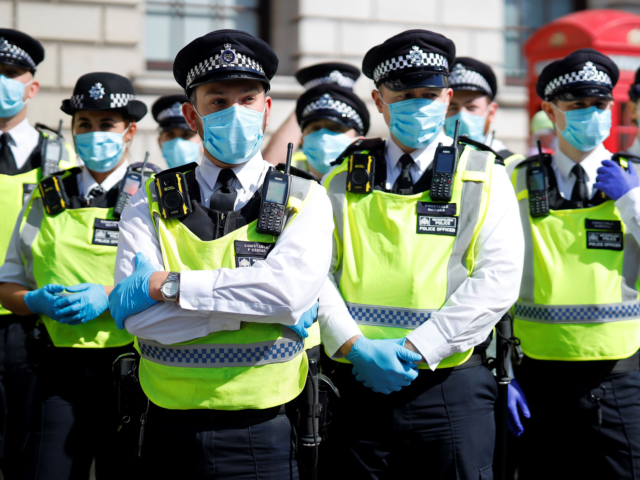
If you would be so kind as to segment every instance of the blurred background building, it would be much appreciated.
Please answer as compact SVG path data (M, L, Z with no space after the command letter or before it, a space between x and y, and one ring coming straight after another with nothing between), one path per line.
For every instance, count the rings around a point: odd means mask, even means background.
M369 48L404 30L420 27L439 32L455 41L459 56L472 56L491 65L498 75L500 108L495 127L498 137L514 151L525 152L527 148L529 116L526 83L528 65L522 53L522 45L537 28L561 16L584 9L613 8L640 14L640 0L146 0L0 0L0 26L22 30L43 41L47 54L36 75L43 89L29 106L29 118L55 127L63 118L68 140L70 119L59 110L61 99L68 98L78 76L91 71L110 71L131 77L141 100L150 106L159 95L181 92L171 73L172 61L178 51L192 39L215 29L238 28L254 34L271 43L280 59L280 67L272 88L274 107L267 136L293 111L296 97L303 91L292 76L296 69L322 61L334 60L348 62L360 67L362 58ZM132 160L140 160L148 149L155 164L164 165L156 139L156 125L150 114L140 122L140 132L132 146ZM367 101L372 113L371 136L385 136L386 129L371 100L372 81L362 76L354 89Z

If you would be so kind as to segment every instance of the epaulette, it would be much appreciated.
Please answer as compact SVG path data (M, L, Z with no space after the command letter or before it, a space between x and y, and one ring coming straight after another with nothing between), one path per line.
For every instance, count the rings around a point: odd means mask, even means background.
M181 173L185 173L189 171L194 170L199 166L196 162L191 162L191 163L184 165L179 166L161 171L159 174L173 173L174 172Z
M314 181L320 184L320 180L310 173L298 168L291 166L290 169L290 174L310 181ZM281 171L279 172L284 172L285 167L285 163L280 163L276 166L276 170Z
M385 141L380 138L374 138L366 139L367 138L357 140L348 146L343 153L339 155L337 159L331 162L331 166L340 165L343 161L345 157L355 153L366 151L372 152L380 149L384 149L386 145Z
M61 136L60 131L52 128L44 124L40 123L36 123L34 128L39 132L46 135L46 131L50 132L56 135L57 136Z
M532 163L533 162L540 162L540 158L539 154L535 154L535 155L529 157L524 160L518 164L515 168L516 170L526 165L528 165ZM548 163L552 160L552 155L547 153L543 153L542 158L543 156L542 160L544 163Z
M504 166L504 158L484 143L478 142L470 138L466 135L460 135L458 138L458 143L465 145L470 145L481 151L489 152L494 154L496 159L494 163Z

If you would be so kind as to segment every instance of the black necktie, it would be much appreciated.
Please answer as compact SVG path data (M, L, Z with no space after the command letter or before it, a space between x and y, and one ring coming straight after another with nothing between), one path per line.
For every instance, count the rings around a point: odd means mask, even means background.
M230 169L223 169L220 173L218 179L222 186L212 194L209 209L225 212L230 212L234 210L234 206L237 195L237 191L233 186L233 182L235 178L234 172Z
M401 172L399 176L396 180L393 186L393 192L396 193L403 194L414 185L412 179L410 170L412 165L415 163L412 157L408 154L404 154L399 160L399 164L401 165Z
M10 175L14 174L18 171L14 156L11 150L9 143L11 142L12 138L9 133L3 133L0 137L0 174Z
M571 171L576 177L576 181L573 188L571 197L571 201L576 203L579 209L585 207L588 200L588 192L586 183L585 178L586 174L583 168L580 164L576 164Z

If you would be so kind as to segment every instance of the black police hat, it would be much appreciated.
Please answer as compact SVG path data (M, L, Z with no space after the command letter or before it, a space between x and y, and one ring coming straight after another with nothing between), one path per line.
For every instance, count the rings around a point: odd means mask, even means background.
M345 63L337 62L327 62L306 67L299 70L294 74L299 83L307 90L322 84L335 84L345 88L352 89L356 81L360 75L360 70L356 67Z
M473 58L467 57L456 57L449 79L450 87L455 91L462 90L483 92L493 100L497 93L497 82L495 74L490 66Z
M42 45L39 41L24 33L13 29L0 28L0 63L8 64L29 69L34 74L37 65L43 61L44 57L44 49Z
M70 99L63 100L61 110L68 115L72 115L77 111L105 111L112 110L119 111L131 117L134 121L138 121L146 115L148 109L144 103L135 99L135 92L131 81L125 77L113 73L103 72L95 72L81 76L77 81Z
M173 66L174 77L179 85L189 94L192 88L202 84L225 80L244 79L253 79L261 81L268 91L271 80L276 73L279 61L275 53L267 43L246 32L230 29L224 29L211 32L194 40L186 46L177 54Z
M607 56L595 50L586 48L577 50L565 57L546 66L541 73L537 81L536 92L543 100L550 101L556 98L563 101L572 101L580 98L591 97L601 97L612 99L612 91L619 79L619 70L615 63Z
M182 113L182 105L187 102L190 102L189 98L185 95L181 94L175 95L168 95L160 97L152 106L152 114L154 119L162 129L175 128L182 128L189 131L190 129Z
M350 90L333 84L323 84L306 91L298 100L296 106L296 118L302 130L311 121L322 118L330 120L349 128L354 128L359 135L367 135L370 124L370 117L366 106L358 96Z
M393 91L397 91L420 87L448 87L449 67L455 59L455 46L452 41L440 34L425 30L416 29L403 32L389 39L368 51L363 61L362 70L365 76L374 80L376 87L382 85Z
M640 99L640 68L636 71L635 78L635 79L633 83L630 87L629 94L631 101L636 102Z

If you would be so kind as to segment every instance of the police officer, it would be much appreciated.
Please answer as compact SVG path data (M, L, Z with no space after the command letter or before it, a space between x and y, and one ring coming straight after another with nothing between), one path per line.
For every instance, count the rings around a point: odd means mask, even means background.
M42 168L52 171L72 167L75 163L75 157L70 146L52 132L32 127L27 117L27 103L38 93L39 83L35 77L36 68L44 59L44 50L40 42L20 31L9 29L0 29L0 203L3 209L0 218L0 267L4 260L13 228L23 205L30 193L42 176ZM20 471L20 452L27 433L29 415L34 397L35 377L27 364L24 346L25 336L20 324L20 318L0 306L0 449L1 467L6 478L22 478ZM49 161L44 165L44 154L49 151Z
M638 100L640 100L640 67L636 73L634 82L630 87L628 94L629 94L630 101L627 105L628 112L632 123L637 126L639 121L640 115ZM640 129L638 135L634 140L631 146L626 150L636 156L640 156Z
M326 306L322 295L319 313L321 321L327 308L334 321L341 317L356 331L350 352L322 336L328 355L343 363L335 363L332 376L341 394L341 405L333 416L331 437L334 465L340 478L410 478L419 468L429 472L429 478L491 478L495 431L493 410L498 388L482 354L473 348L487 340L493 327L516 299L522 259L522 234L511 227L518 218L517 205L502 164L497 164L494 153L459 144L460 154L453 177L450 201L433 201L430 195L434 173L451 172L455 164L443 156L433 167L437 145L453 143L443 132L447 108L454 92L449 87L449 69L455 58L454 42L439 34L424 30L408 30L369 50L363 61L363 73L376 83L372 96L390 131L390 140L373 139L357 141L345 152L342 163L324 178L336 219L336 240L331 271L339 290L337 301ZM365 354L367 337L405 346L419 355L417 379L397 372L372 372L358 361ZM399 360L396 356L380 351L390 368ZM411 363L402 358L399 363L411 369Z
M636 169L622 157L614 159L602 144L610 134L613 89L619 78L619 69L610 58L592 49L580 49L545 67L537 82L536 90L543 108L558 132L558 148L552 157L533 157L516 169L513 180L519 202L526 247L523 278L519 299L515 306L514 330L525 356L516 376L531 410L531 418L523 427L519 479L607 478L630 479L640 475L640 374L639 370L640 322L638 292L639 248L638 205L639 185ZM548 197L548 211L540 208L540 196Z
M118 233L118 221L114 213L122 182L128 169L127 150L136 132L138 122L148 112L145 104L137 100L131 81L119 75L101 72L87 74L78 79L71 98L62 102L61 110L72 117L72 129L76 150L86 166L56 173L41 180L15 226L4 265L0 270L0 300L5 308L20 316L38 314L43 328L32 352L37 368L39 395L32 428L27 445L27 479L87 478L94 458L98 477L113 478L128 477L132 472L132 447L126 445L126 432L117 435L111 364L119 354L131 351L132 336L125 331L118 330L108 310L108 296L112 289Z
M295 74L297 81L307 90L323 85L335 85L351 91L360 75L360 70L352 65L340 62L327 62L309 66L298 70ZM286 151L286 147L289 142L294 142L294 148L298 148L298 142L302 135L295 109L285 121L272 136L269 142L263 151L263 157L269 162L275 165L283 162L282 152ZM293 164L296 168L306 171L310 171L305 154L299 150L293 154Z
M497 82L495 74L490 66L473 58L467 57L457 57L450 78L450 86L454 92L447 114L447 118L445 122L445 130L448 136L453 137L455 128L455 121L460 120L459 134L467 135L474 141L485 143L502 157L509 173L517 163L525 159L523 155L512 153L499 139L493 138L494 134L491 130L498 108L498 104L495 100L497 93Z
M182 105L190 100L184 95L167 95L159 98L152 106L152 114L159 127L158 143L169 168L173 168L193 162L199 162L203 149L201 140L197 133L190 129L182 113Z
M342 87L330 84L322 84L305 92L299 99L296 105L296 118L302 132L301 146L311 173L320 179L331 169L331 164L356 138L366 135L369 129L370 119L368 111L364 103L357 95L350 90Z

